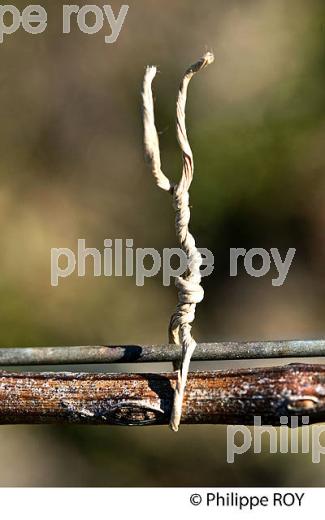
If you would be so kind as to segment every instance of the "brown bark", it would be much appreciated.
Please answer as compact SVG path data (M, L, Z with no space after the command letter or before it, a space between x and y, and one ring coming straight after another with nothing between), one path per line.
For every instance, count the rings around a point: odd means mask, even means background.
M63 423L137 425L168 424L173 400L173 389L175 385L175 374L106 374L72 373L20 373L0 372L0 424L36 423ZM213 424L252 424L254 416L261 416L263 423L278 425L280 416L309 416L310 423L325 420L325 365L293 364L279 367L246 369L211 372L190 372L184 400L182 423Z

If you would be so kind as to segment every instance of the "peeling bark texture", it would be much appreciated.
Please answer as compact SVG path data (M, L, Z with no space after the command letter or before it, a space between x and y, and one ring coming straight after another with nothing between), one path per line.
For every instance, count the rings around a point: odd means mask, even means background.
M168 424L171 412L176 378L174 373L154 374L100 374L78 373L20 373L0 372L0 424L45 423L58 423L134 425ZM255 416L261 416L263 424L279 425L280 416L309 416L310 423L325 421L325 365L292 364L287 366L207 372L190 372L183 404L182 423L193 424L252 424Z

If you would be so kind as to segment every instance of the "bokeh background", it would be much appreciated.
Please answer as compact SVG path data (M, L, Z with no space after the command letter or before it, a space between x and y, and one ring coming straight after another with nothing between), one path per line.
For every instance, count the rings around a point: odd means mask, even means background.
M90 263L87 278L68 277L55 288L50 286L50 251L52 247L77 248L78 237L86 239L87 246L103 250L104 238L133 238L136 247L175 247L176 243L170 197L157 189L143 161L140 92L145 65L157 64L160 72L154 84L164 170L173 179L179 179L181 163L174 127L176 91L183 70L209 48L215 52L216 62L190 85L187 119L196 167L191 193L192 217L191 228L200 246L210 248L215 256L215 272L203 281L206 297L198 307L194 333L198 341L304 338L324 338L325 182L325 5L323 0L175 0L171 1L127 0L130 8L117 43L110 45L103 43L109 28L91 37L74 28L71 35L62 35L62 2L42 1L50 19L46 33L34 37L21 30L0 45L0 210L1 216L0 279L0 346L165 343L168 320L177 300L174 287L163 287L160 276L146 280L144 287L137 287L134 278L93 278ZM325 461L312 465L311 455L267 454L244 454L231 465L226 463L226 428L222 426L183 426L177 436L164 427L143 428L50 426L1 426L0 431L0 484L4 486L117 486L325 485ZM283 255L291 246L298 250L284 286L272 287L275 269L263 278L251 278L241 268L237 279L229 276L229 247L278 247ZM141 371L170 369L169 365L136 368ZM231 366L224 362L209 365L216 369ZM120 2L112 1L114 12L119 11ZM22 9L28 3L19 1L14 4ZM115 370L135 369L118 366ZM253 365L243 362L235 366Z

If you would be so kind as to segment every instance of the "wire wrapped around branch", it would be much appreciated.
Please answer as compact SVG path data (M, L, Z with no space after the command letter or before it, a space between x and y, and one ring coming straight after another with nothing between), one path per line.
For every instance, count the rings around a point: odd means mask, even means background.
M182 175L179 184L173 185L161 170L161 163L159 145L159 141L154 119L154 109L152 93L152 82L157 72L155 67L148 67L145 74L143 88L143 105L144 139L145 154L158 187L170 192L173 197L173 205L176 214L175 221L176 234L182 249L185 253L187 258L187 270L185 274L176 278L175 283L178 290L178 303L176 309L171 318L169 328L169 339L171 344L180 344L182 348L182 359L180 364L174 364L174 368L178 368L178 375L170 424L172 430L177 431L179 426L182 412L182 403L191 357L196 347L196 343L191 334L191 324L194 320L196 305L204 298L204 291L200 284L201 280L200 270L202 259L192 235L189 230L190 215L189 198L189 190L193 177L194 169L193 154L187 137L185 113L188 86L192 77L214 61L213 53L208 52L199 60L187 69L180 85L176 108L176 120L177 136L183 157Z

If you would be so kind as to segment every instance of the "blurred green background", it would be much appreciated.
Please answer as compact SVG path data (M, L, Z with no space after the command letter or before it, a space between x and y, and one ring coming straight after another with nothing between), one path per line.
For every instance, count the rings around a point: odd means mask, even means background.
M145 65L156 64L161 72L155 81L156 114L165 173L178 180L182 164L174 131L175 103L179 80L185 68L209 48L215 52L216 62L190 85L187 118L196 167L191 193L192 216L191 227L199 246L211 248L215 256L215 272L203 281L206 299L199 305L193 332L198 341L302 338L324 337L325 181L325 4L323 0L223 0L128 1L130 8L116 44L104 44L105 30L91 37L74 30L71 35L62 35L62 2L42 1L50 19L46 33L33 37L22 30L6 38L0 49L0 98L2 122L0 129L0 212L1 216L0 281L0 308L1 346L166 343L168 321L177 300L174 287L163 287L161 276L146 280L144 287L136 287L134 278L79 278L75 275L60 281L58 289L50 287L50 248L67 246L76 251L78 238L85 238L88 247L103 249L104 238L133 238L136 247L175 247L176 243L170 197L156 188L143 159L140 91ZM287 455L262 453L241 455L232 465L226 463L226 428L222 426L183 426L177 436L164 427L153 428L18 426L0 428L0 486L118 486L325 485L325 461L312 465L311 455ZM229 247L278 247L283 256L289 247L298 249L284 286L272 287L275 270L263 278L251 278L240 268L238 278L229 278ZM171 369L169 365L136 368L143 371ZM225 362L208 365L213 368L225 368L231 364ZM121 2L110 2L117 13ZM24 8L28 3L17 1L15 5ZM135 370L129 365L118 370Z

